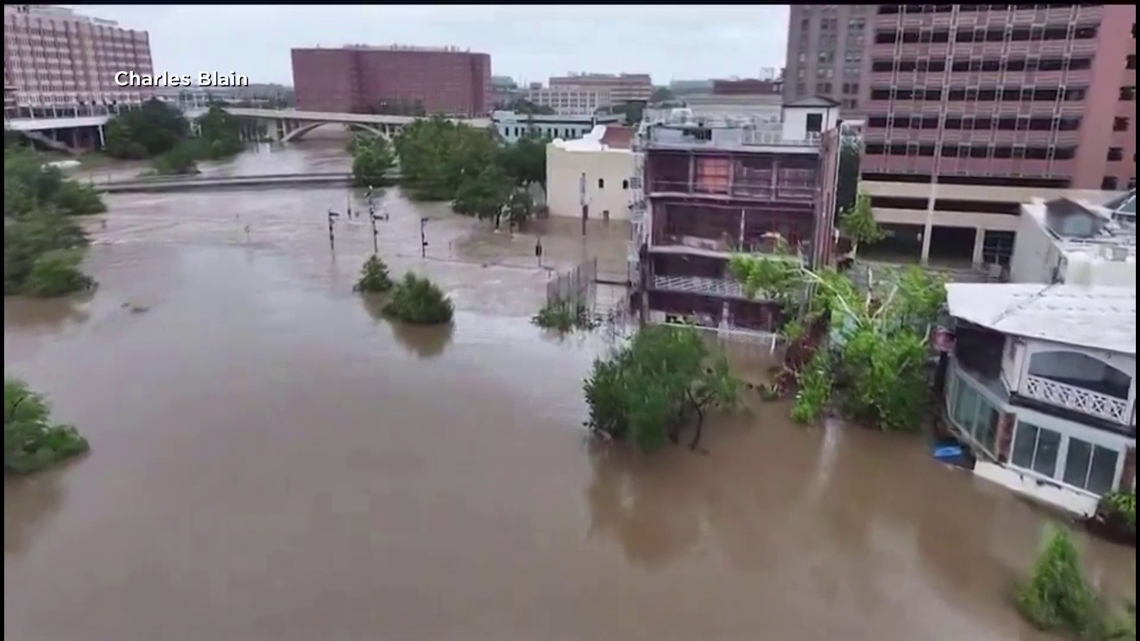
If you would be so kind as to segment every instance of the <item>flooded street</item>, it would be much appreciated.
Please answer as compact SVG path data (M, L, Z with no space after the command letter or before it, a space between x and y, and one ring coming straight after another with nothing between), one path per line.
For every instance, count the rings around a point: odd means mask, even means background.
M440 330L395 326L350 290L373 244L367 219L338 221L334 253L329 246L326 211L346 207L345 189L121 195L107 198L110 212L93 219L89 271L102 285L91 298L68 301L5 300L5 368L52 397L57 420L74 423L93 445L88 457L31 479L5 480L5 634L22 641L399 641L699 641L805 640L1039 641L1007 603L1011 582L1028 571L1045 517L1005 491L933 462L923 440L842 428L801 429L788 424L786 406L764 403L705 432L706 456L679 447L646 459L591 451L583 443L581 381L604 342L601 338L552 339L528 322L543 300L548 272L597 255L602 273L624 276L625 228L593 226L584 241L572 222L538 225L546 255L538 266L534 234L496 234L435 204L410 203L394 189L383 195L391 220L380 224L379 249L395 276L409 269L432 276L457 304L454 328ZM337 170L337 146L315 144L240 158L227 169L244 174ZM1078 536L1091 579L1112 595L1135 594L1135 552ZM428 261L419 257L420 217L427 217Z

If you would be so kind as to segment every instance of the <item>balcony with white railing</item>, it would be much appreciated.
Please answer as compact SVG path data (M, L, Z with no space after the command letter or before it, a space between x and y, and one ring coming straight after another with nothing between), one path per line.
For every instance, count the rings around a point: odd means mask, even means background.
M1091 390L1033 375L1026 375L1020 392L1024 397L1119 424L1128 425L1131 420L1128 400L1117 398Z

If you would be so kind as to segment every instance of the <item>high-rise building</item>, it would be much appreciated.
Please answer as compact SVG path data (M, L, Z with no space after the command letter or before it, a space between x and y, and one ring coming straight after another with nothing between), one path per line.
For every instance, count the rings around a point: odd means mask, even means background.
M119 86L114 80L118 72L133 72L141 76L154 73L147 32L118 27L117 23L74 13L71 9L41 5L4 5L4 68L5 108L27 111L90 104L137 103L153 96L152 88Z
M787 54L784 78L784 95L786 100L792 101L811 96L828 97L840 103L845 119L852 112L858 112L861 97L867 94L863 79L865 72L865 54L869 40L869 27L875 14L875 5L792 5L790 11Z
M589 73L587 74L574 74L549 78L549 88L575 88L585 91L593 91L599 94L602 106L608 106L630 102L648 102L654 92L650 74L603 74Z
M869 50L868 94L860 189L871 197L875 215L901 245L908 244L915 257L967 261L975 265L1008 263L1022 202L1065 195L1094 198L1071 190L1121 190L1135 181L1135 5L1046 4L1038 5L880 5L873 17L873 41Z
M774 252L809 265L828 263L833 242L834 208L839 152L838 105L828 99L810 98L785 106L781 119L694 118L689 110L679 110L662 121L644 126L637 147L641 153L630 189L630 214L634 238L630 250L631 278L644 322L687 322L728 331L769 332L780 325L781 309L777 301L749 298L729 271L729 259L733 252L761 253Z
M292 64L296 107L302 110L349 113L381 113L410 106L425 112L470 117L489 114L493 105L490 55L461 50L455 47L371 46L351 45L335 49L315 48L292 49Z

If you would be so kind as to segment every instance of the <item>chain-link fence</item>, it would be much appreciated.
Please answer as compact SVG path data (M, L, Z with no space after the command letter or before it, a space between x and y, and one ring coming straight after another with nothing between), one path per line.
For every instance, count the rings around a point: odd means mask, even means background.
M593 257L568 270L556 273L547 283L547 305L570 304L577 308L583 307L592 312L596 302L596 285L598 265L597 257Z

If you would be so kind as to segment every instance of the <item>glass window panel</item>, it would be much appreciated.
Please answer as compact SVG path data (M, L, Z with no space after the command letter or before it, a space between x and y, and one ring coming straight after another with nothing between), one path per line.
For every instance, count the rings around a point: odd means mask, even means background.
M1032 469L1040 474L1055 478L1057 461L1060 448L1061 438L1059 433L1044 429L1039 429L1038 438L1038 443L1034 458Z
M974 390L967 385L963 385L959 393L958 402L955 409L955 417L958 423L967 431L972 433L974 428L974 416L976 412L976 406L977 396Z
M1112 449L1096 446L1093 451L1092 460L1087 489L1091 492L1100 495L1110 492L1113 488L1117 466L1118 452Z
M1032 469L1033 455L1035 450L1038 430L1034 425L1018 421L1016 429L1011 462L1015 465L1027 469Z
M979 396L979 424L976 437L980 445L991 453L996 451L995 444L999 414L994 406L989 404L984 396Z
M1063 482L1081 488L1085 488L1092 451L1092 447L1089 443L1076 438L1070 437L1064 471Z

